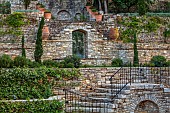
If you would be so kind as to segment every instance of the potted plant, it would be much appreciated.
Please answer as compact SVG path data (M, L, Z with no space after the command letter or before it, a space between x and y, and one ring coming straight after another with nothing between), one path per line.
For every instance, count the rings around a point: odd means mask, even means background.
M99 14L98 13L96 8L92 8L94 9L91 9L92 13L92 16L95 17L95 15Z
M41 4L39 3L36 4L36 9L39 9L41 6Z
M44 13L44 18L47 19L51 19L51 12L48 10L47 9Z
M104 17L100 14L96 14L95 17L95 18L97 22L102 21L102 17Z
M86 10L89 11L91 6L91 4L92 3L88 2L86 4Z
M45 7L42 3L39 8L40 11L44 13L45 11Z

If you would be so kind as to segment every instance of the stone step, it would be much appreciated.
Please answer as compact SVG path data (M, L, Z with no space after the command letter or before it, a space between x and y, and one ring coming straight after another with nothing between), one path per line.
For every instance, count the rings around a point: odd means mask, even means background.
M66 107L66 108L65 112L70 113L112 113L115 111L113 109L103 108L98 108L84 107Z
M112 94L110 93L101 93L91 92L93 93L88 93L88 97L99 97L97 98L101 97L99 98L107 97L108 98L112 96Z
M109 108L116 108L119 106L116 104L114 104L106 102L105 103L103 102L99 102L93 101L89 102L75 101L68 101L66 105L67 106L73 106L71 107L75 106L79 107L77 106L82 107L90 107L94 106L92 107L106 108L106 107Z
M125 86L127 84L102 84L102 87L107 88L105 87L110 88L111 88L111 87L115 89L119 88L118 89L121 87Z

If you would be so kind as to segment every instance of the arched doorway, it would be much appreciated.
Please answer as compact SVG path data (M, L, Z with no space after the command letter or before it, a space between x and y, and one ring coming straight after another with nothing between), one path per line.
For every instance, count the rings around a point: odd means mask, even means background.
M135 113L159 113L159 108L157 104L149 100L145 100L145 101L140 102L135 109Z
M72 38L73 42L72 47L72 53L76 55L81 58L87 58L87 32L83 30L76 30L72 32Z

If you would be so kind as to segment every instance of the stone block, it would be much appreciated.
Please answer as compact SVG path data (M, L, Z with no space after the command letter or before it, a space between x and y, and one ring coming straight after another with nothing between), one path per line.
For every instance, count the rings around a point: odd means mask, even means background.
M166 93L170 93L170 88L164 88L164 92Z

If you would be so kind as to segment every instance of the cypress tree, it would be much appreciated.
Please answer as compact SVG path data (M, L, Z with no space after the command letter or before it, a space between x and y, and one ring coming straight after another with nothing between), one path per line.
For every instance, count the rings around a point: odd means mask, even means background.
M22 57L26 57L26 54L24 46L24 36L22 36Z
M35 49L34 53L34 57L36 62L41 63L41 57L43 54L42 40L42 29L44 25L44 18L43 16L40 22L37 34L36 41Z
M133 66L138 66L139 64L138 54L137 45L137 36L135 35L137 35L135 31L134 36L134 53Z

